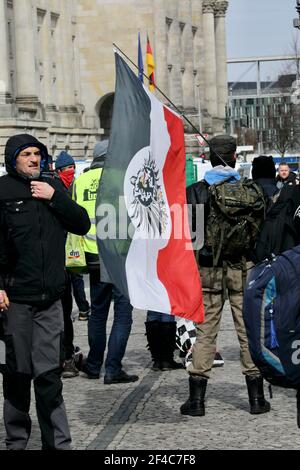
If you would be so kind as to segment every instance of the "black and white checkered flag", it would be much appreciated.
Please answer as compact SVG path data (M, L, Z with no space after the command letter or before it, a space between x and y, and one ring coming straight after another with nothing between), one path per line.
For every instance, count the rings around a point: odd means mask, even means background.
M194 322L184 319L186 318L177 317L176 346L177 344L178 349L185 353L184 363L186 368L191 361L192 357L192 347L196 340L196 330Z

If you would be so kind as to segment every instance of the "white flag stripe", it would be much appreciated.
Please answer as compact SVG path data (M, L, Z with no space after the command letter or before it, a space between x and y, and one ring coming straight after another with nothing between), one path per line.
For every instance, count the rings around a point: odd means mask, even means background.
M135 233L128 252L125 264L128 288L131 304L136 308L159 311L165 313L171 313L171 307L166 288L159 279L157 273L157 261L159 251L167 245L170 237L171 229L171 223L170 212L163 180L162 170L171 144L166 122L162 103L157 100L154 95L150 93L149 97L151 100L151 115L150 113L151 126L150 147L143 149L135 155L128 168L124 181L124 191L127 208L129 215L132 216L130 208L133 197L131 178L142 167L149 152L159 171L158 176L158 184L162 193L162 197L165 203L164 210L165 208L164 230L160 237L154 235L156 239L149 239L149 231L147 234L147 226L143 225L138 228L132 218L132 222L135 226Z

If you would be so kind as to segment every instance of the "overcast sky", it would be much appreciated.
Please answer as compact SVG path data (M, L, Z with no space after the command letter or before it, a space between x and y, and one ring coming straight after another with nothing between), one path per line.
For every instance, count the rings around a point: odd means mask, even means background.
M300 31L293 27L293 19L298 17L296 9L296 0L229 0L229 5L226 17L227 47L227 58L234 58L273 55L287 55L293 53L293 44L298 37L298 48L300 48ZM248 63L247 64L237 65L233 64L228 66L228 81L235 81L239 80L246 81L256 79L256 70L254 65L251 70L241 77L243 73L252 65ZM261 64L261 79L264 80L270 79L275 80L280 72L283 72L287 63L279 62L267 62Z

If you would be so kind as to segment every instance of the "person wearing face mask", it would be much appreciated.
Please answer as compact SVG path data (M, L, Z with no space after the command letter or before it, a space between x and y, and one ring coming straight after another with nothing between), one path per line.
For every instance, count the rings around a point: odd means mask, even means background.
M61 340L63 332L63 314L60 300L65 287L65 233L69 231L82 236L90 230L90 221L86 210L78 205L67 195L58 179L43 174L44 169L48 170L48 152L46 146L29 134L19 134L8 139L5 149L5 160L7 175L0 177L0 302L1 324L5 346L5 368L1 370L3 375L3 393L4 397L3 414L6 433L6 445L9 450L25 450L31 433L30 405L31 381L34 386L35 400L43 450L65 450L70 449L71 438L62 393L61 373L62 369L62 355Z
M79 309L80 314L84 313L87 320L89 309L89 305L85 295L83 277L66 269L66 288L61 299L63 308L64 318L64 338L65 360L62 376L64 378L72 378L78 376L79 372L76 365L81 365L75 360L77 359L82 360L82 355L75 354L75 347L73 343L74 337L74 333L72 317L73 302L72 293L72 285L73 287L74 296ZM60 179L65 189L71 197L73 183L75 176L75 162L72 156L64 150L58 156L55 162L55 171Z
M65 151L62 151L58 156L55 162L55 169L64 186L68 191L74 181L75 173L75 162L72 156Z
M67 151L62 151L58 157L55 163L56 174L61 180L65 188L71 196L73 184L75 179L75 162L71 155L66 152ZM87 321L89 316L90 310L90 306L86 298L84 289L84 285L83 276L78 273L70 272L71 282L72 284L74 297L79 311L78 320L83 321Z

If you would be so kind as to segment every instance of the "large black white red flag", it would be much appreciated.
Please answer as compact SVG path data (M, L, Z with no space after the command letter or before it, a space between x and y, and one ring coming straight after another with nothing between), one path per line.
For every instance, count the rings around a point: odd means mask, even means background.
M135 308L150 310L176 315L198 322L203 321L204 311L202 297L201 282L192 248L187 218L185 176L185 154L183 124L181 118L158 100L141 82L118 54L115 54L116 64L116 85L110 141L104 169L100 184L96 207L97 236L99 251L111 280L123 294L127 296Z

